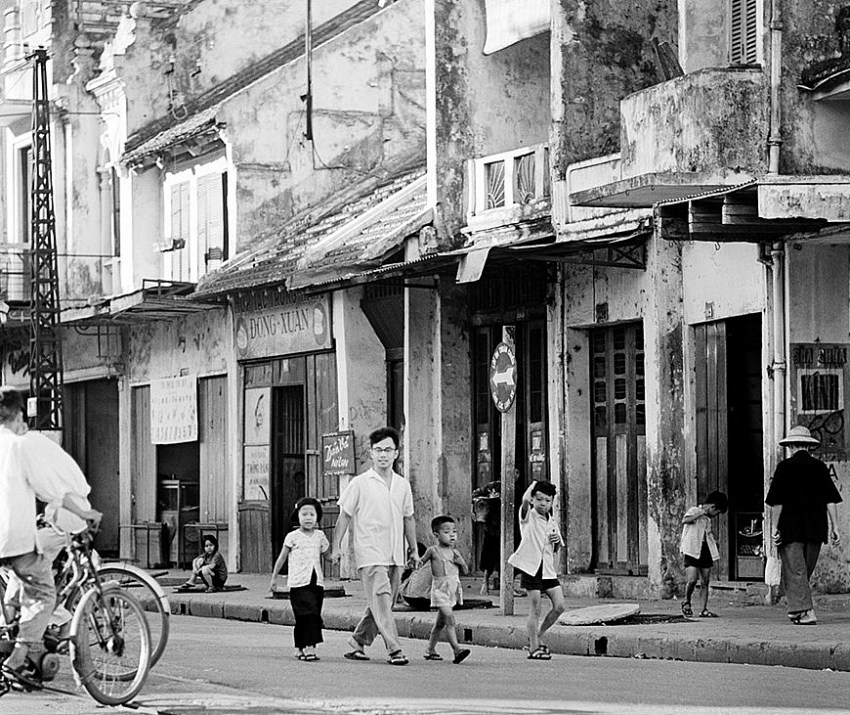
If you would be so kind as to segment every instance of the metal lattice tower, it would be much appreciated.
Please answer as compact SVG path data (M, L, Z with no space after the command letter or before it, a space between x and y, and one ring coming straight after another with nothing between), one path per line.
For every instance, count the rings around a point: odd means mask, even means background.
M59 331L60 314L56 236L52 176L50 126L47 75L47 50L39 49L33 52L33 158L31 216L32 261L30 339L30 398L36 398L37 412L29 415L30 427L41 430L62 430L62 393L63 375L62 346Z

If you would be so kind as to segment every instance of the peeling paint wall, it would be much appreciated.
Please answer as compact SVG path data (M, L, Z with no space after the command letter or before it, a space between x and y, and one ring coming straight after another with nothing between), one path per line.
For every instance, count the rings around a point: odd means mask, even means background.
M850 250L845 246L791 244L787 253L789 326L788 343L819 343L845 345L850 348L848 333L850 326ZM843 541L839 547L824 545L812 581L818 590L829 593L850 592L850 546ZM838 505L838 530L841 535L850 533L850 462L843 459L832 461L824 457L845 502ZM799 408L797 389L793 379L793 352L789 357L790 394L789 399L792 417ZM850 385L843 384L842 423L850 409ZM812 416L800 418L805 423Z
M615 0L588 3L583 0L559 0L552 5L555 40L552 44L552 121L550 152L553 179L563 179L568 165L577 161L613 153L619 150L620 134L620 99L663 80L657 66L651 41L654 37L675 45L678 19L676 0L630 3L628 12Z
M645 271L583 266L565 266L563 273L564 330L566 334L565 367L566 413L566 479L569 496L567 515L570 538L567 547L567 569L572 574L586 572L591 568L594 536L592 526L594 475L591 448L589 327L602 327L622 321L641 321L643 325L646 374L646 424L649 578L655 593L670 596L675 589L679 559L678 546L685 491L684 399L682 266L680 245L655 236L647 245L647 267ZM596 321L596 305L607 304L608 319L604 324Z
M836 14L847 2L831 0L799 0L783 3L781 112L783 122L780 172L793 174L850 173L850 148L846 140L846 129L850 120L850 110L847 102L812 101L810 94L798 88L803 70L818 62L840 56L840 38L836 30Z
M435 128L437 145L435 173L438 178L438 199L448 235L453 238L465 223L464 186L465 162L470 159L546 142L550 120L549 33L525 40L489 56L482 55L484 43L484 4L449 0L434 0L435 41L435 90L436 107Z
M126 376L130 383L140 383L185 374L194 375L226 372L228 358L232 352L232 342L227 332L227 324L224 310L211 310L189 317L172 321L162 320L129 327L127 331L126 352L127 367Z

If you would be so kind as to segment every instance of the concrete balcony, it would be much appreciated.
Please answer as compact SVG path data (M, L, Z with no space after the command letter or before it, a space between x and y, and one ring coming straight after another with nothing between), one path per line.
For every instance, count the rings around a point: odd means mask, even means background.
M681 198L747 182L767 170L768 99L766 78L759 68L709 68L675 78L628 96L620 102L621 123L620 154L617 169L619 176L604 183L570 193L570 205L630 208L650 207L660 201Z
M467 168L467 232L473 234L550 217L551 197L548 155L548 145L538 144L498 154L469 160Z

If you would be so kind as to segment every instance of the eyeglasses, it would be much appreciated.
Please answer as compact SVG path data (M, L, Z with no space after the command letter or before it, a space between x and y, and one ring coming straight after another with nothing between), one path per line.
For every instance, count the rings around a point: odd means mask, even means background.
M372 447L372 451L381 454L388 454L397 451L397 448L393 447L379 448L381 447Z

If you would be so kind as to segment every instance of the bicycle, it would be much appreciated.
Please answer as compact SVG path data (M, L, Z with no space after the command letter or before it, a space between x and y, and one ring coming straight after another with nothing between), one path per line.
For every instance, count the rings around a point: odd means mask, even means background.
M99 574L98 557L91 547L89 534L84 533L70 537L66 549L67 561L61 573L58 603L74 611L68 641L72 664L77 680L97 702L107 705L125 705L138 694L145 683L151 658L151 636L145 612L137 599L114 582L104 582ZM50 682L59 670L58 654L66 641L47 635L44 642L46 651L34 665L41 679ZM7 623L0 632L0 659L8 656L14 646L15 625ZM3 677L0 681L0 694L7 692L13 684ZM5 583L1 595L4 614L6 601Z

